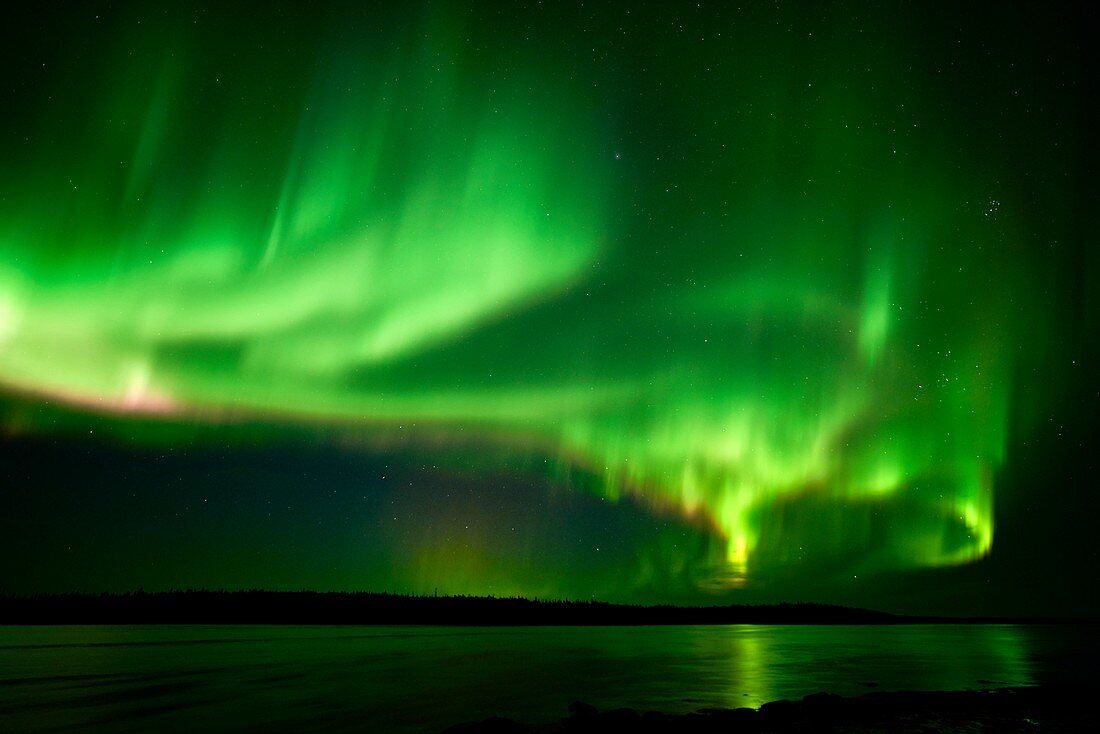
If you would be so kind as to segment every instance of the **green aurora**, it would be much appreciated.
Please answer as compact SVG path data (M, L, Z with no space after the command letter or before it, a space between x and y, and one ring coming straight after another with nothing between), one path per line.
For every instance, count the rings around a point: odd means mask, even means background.
M925 37L880 9L811 19L794 11L718 9L686 21L584 15L585 23L532 10L495 28L489 6L466 11L434 7L384 18L345 9L313 17L290 9L255 24L244 14L121 12L80 22L20 96L21 114L5 122L0 177L0 388L13 404L61 404L139 444L147 424L169 437L197 426L268 425L267 436L338 433L372 455L414 451L486 475L533 474L566 492L588 492L702 529L704 550L649 549L705 593L747 588L822 567L839 576L970 563L987 556L995 542L994 504L1009 445L1024 341L1040 351L1053 318L1043 260L1033 252L1023 192L966 90L978 73L942 74ZM483 593L483 564L426 544L409 585ZM9 406L0 424L9 434L61 430ZM537 568L513 576L508 592L554 593L533 581ZM633 565L626 586L651 583L644 565Z

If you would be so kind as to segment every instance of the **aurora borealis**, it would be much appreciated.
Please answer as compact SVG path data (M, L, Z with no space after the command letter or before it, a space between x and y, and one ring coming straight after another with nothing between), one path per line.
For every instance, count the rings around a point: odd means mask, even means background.
M1 587L307 586L640 599L725 599L789 593L809 581L827 584L986 563L1001 541L1000 500L1024 517L1032 495L1037 435L1078 422L1096 391L1074 405L1093 347L1095 260L1082 214L1081 38L1072 23L898 6L615 9L438 3L407 10L147 8L90 5L48 12L7 29L0 179L0 435L15 467L5 477L9 517L38 559ZM66 571L73 538L112 571ZM1072 460L1038 473L1065 483ZM70 479L44 446L73 457ZM155 569L126 560L146 550Z

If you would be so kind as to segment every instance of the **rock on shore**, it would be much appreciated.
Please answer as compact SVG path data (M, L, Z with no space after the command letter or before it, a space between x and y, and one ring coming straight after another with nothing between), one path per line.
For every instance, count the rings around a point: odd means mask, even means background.
M626 708L601 711L586 703L576 702L568 707L569 715L551 724L531 725L499 717L452 726L444 734L556 734L608 732L721 732L729 734L766 734L770 732L831 732L854 734L877 732L981 732L997 734L1004 732L1067 732L1100 731L1100 719L1087 691L1038 687L1020 687L948 692L873 692L857 697L843 697L826 693L811 694L798 701L781 700L767 703L757 709L703 709L687 714L670 714L654 711L640 712Z

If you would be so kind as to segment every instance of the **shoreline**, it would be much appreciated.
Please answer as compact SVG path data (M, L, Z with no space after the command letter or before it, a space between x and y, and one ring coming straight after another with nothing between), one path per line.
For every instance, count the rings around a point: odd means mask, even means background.
M690 713L678 714L622 708L601 711L586 703L577 701L569 705L565 716L556 722L537 724L496 717L474 722L464 722L444 729L442 734L555 734L609 732L760 732L833 732L855 734L886 731L963 733L968 732L1076 732L1100 729L1099 709L1090 701L1095 689L1082 683L1070 686L1019 686L974 690L948 691L875 691L856 696L843 696L827 693L814 693L795 701L783 699L766 703L757 708L720 709L707 707Z
M516 627L535 626L641 626L750 624L761 625L883 625L1094 624L1098 619L1022 617L960 617L902 614L809 602L693 606L624 604L590 600L558 600L455 595L431 596L382 592L248 591L196 590L120 593L78 593L11 595L0 590L0 626L135 624L352 625L407 625Z

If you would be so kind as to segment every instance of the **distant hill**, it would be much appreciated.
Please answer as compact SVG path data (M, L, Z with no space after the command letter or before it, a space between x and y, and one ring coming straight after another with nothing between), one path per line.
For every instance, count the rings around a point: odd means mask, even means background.
M810 603L767 605L694 606L640 606L591 601L546 601L512 597L424 596L363 592L340 592L210 591L202 590L113 594L39 594L20 596L0 595L0 624L202 624L250 624L475 625L496 626L523 625L624 625L719 624L885 624L956 622L988 622L1005 620L899 616L871 610Z

